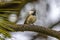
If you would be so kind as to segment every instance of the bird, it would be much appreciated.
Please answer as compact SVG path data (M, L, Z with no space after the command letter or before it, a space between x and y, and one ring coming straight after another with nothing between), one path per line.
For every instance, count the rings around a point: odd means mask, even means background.
M26 17L26 19L24 23L25 24L33 24L36 20L36 10L34 9L32 11L31 9L28 13L30 14Z

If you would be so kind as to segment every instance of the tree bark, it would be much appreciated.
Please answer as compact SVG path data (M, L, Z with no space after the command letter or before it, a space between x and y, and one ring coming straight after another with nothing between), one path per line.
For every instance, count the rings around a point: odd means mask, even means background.
M48 28L42 27L43 26L31 25L16 25L15 27L13 26L9 26L12 28L16 30L17 31L32 31L45 34L50 36L55 37L59 39L60 39L60 32L55 31Z

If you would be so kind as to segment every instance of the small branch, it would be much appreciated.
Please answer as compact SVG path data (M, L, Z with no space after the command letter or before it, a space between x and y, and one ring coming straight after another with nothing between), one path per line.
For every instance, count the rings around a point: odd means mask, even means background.
M59 39L60 39L60 32L55 31L50 29L39 26L35 25L17 25L16 27L12 26L14 27L11 26L9 26L17 31L32 31L45 34L51 36L55 37Z
M57 22L49 27L50 28L52 29L54 27L60 23L60 21Z

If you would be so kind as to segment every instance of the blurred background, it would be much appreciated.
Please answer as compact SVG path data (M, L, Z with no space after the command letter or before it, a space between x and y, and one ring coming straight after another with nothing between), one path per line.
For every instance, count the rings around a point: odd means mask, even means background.
M34 24L34 25L38 25L43 27L50 28L51 26L52 30L60 31L60 22L59 24L60 20L60 0L38 0L36 1L35 1L28 3L24 6L20 12L20 15L18 20L16 24L24 24L24 22L27 15L28 17L28 12L33 9L37 10L36 11L36 17L37 19L35 23ZM5 40L28 40L32 40L34 35L35 35L39 34L35 32L23 31L25 32L10 32L12 36L12 38L11 39L9 38L5 38ZM33 40L57 40L59 39L49 36L47 38L41 37L39 37ZM14 22L17 18L16 15L17 14L11 14L9 18L9 20ZM0 0L0 3L2 1L11 2L13 0ZM55 23L56 25L54 25ZM57 23L58 24L56 24L56 23Z

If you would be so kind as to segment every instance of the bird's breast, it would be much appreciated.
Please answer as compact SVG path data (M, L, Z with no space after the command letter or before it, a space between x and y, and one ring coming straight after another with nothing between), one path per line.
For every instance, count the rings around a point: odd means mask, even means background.
M29 24L33 24L36 20L36 16L30 15L27 20L28 25Z

